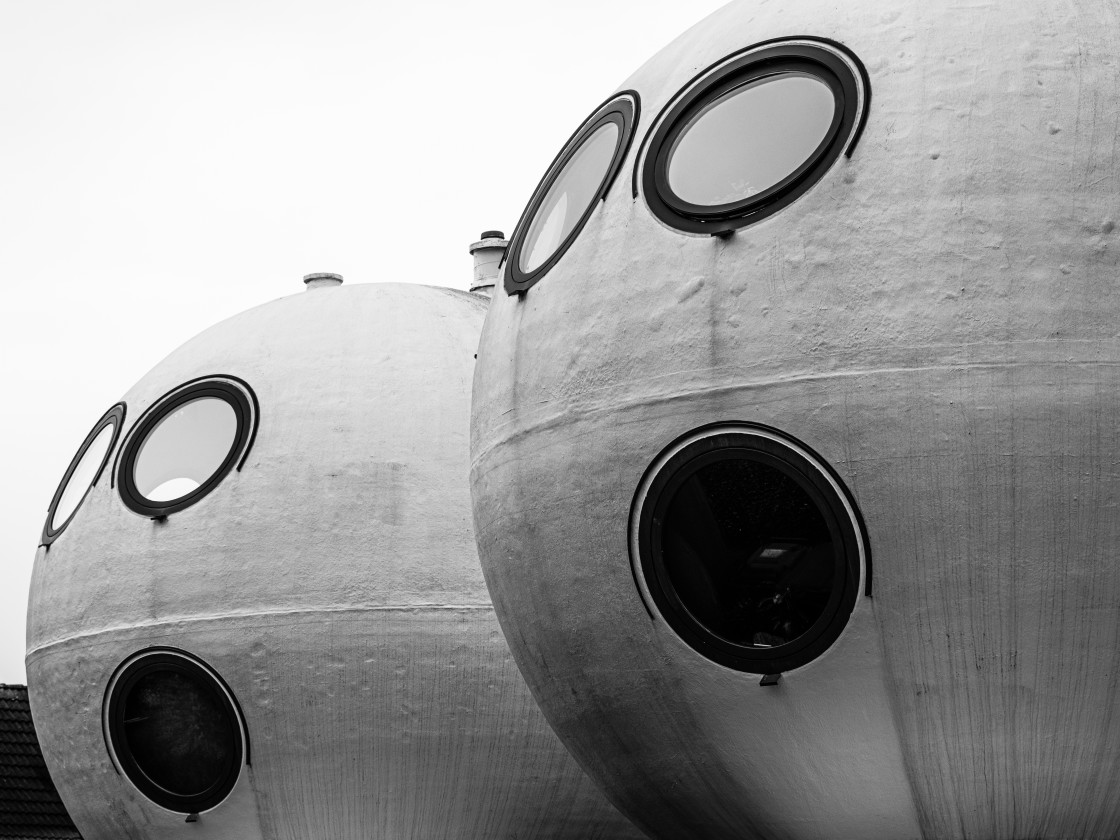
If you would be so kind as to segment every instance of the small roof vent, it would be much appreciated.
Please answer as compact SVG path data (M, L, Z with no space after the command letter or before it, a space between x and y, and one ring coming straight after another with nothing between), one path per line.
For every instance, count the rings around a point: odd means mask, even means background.
M468 251L474 258L473 278L470 287L471 292L491 297L499 274L499 268L509 244L501 230L488 230L481 233L480 240L471 244Z
M343 278L341 274L322 272L306 274L302 279L308 290L340 286L343 282Z

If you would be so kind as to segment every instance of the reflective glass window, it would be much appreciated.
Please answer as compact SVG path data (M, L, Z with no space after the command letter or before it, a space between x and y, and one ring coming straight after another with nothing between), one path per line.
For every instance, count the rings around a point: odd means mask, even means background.
M722 236L766 218L799 199L844 155L853 151L866 121L870 99L868 75L860 60L841 45L821 39L797 40L743 51L692 80L669 102L650 131L647 152L639 157L642 190L649 210L669 227L688 233Z
M244 725L231 693L208 666L185 652L169 649L152 649L127 660L111 679L104 716L107 740L119 768L145 796L162 807L183 813L205 811L220 803L233 789L247 756Z
M595 198L599 188L607 173L618 143L619 127L615 122L607 122L597 128L568 161L548 191L534 216L520 254L521 271L528 273L535 271L556 251L575 227Z
M629 148L640 100L634 91L626 91L613 98L596 110L573 135L545 174L529 202L512 236L504 266L504 286L508 294L523 294L550 271L562 258L567 249L576 241L583 227L607 193Z
M41 541L43 545L49 545L60 535L79 508L91 489L98 479L110 456L121 430L125 414L124 403L118 403L102 416L84 440L67 469L50 503Z
M827 139L837 106L832 89L818 77L804 73L788 72L762 77L731 90L700 109L681 130L668 155L668 184L673 193L685 202L708 207L738 202L764 192L795 173Z
M114 426L109 425L102 428L81 457L65 486L65 488L52 516L51 525L52 529L59 529L75 511L93 482L95 476L103 464L116 431Z
M654 606L683 639L702 655L738 670L768 675L801 666L823 653L841 633L854 606L867 547L854 503L832 471L801 445L765 427L733 424L707 428L662 452L638 488L631 531L636 580L639 575Z
M238 757L237 728L220 693L195 675L176 670L152 670L138 679L131 687L125 700L123 730L127 748L140 770L159 787L184 797L203 795L222 780Z
M735 644L769 649L798 639L823 615L836 582L836 567L844 561L838 554L821 508L802 485L774 465L742 457L730 457L703 466L678 487L668 505L662 529L662 559L673 588L685 608L711 632Z

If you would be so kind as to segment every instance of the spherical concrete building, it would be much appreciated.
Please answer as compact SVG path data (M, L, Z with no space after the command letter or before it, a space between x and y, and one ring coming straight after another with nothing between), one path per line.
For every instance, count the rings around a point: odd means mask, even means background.
M474 550L467 480L469 389L486 299L449 289L399 284L339 286L336 277L312 276L308 292L269 303L211 327L156 366L94 427L54 498L34 570L28 621L28 679L37 732L58 791L86 840L193 836L238 839L385 838L638 837L571 760L537 711L497 626Z
M491 594L516 659L553 727L620 808L656 838L1109 839L1120 835L1120 697L1120 513L1120 252L1116 113L1120 110L1120 27L1115 3L997 2L971 5L744 1L731 4L680 37L630 78L577 131L542 181L515 234L481 339L473 400L472 482L477 536Z

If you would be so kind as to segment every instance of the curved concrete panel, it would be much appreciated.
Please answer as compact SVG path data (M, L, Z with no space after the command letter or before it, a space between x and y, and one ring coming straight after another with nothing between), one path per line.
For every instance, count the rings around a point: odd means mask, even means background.
M230 472L207 497L159 522L126 509L106 470L65 532L36 558L28 618L29 689L40 743L63 800L86 840L193 836L271 840L341 838L637 837L639 833L606 803L549 730L514 666L493 614L474 549L467 487L469 388L485 300L457 291L412 285L385 284L319 288L270 303L215 325L170 355L125 395L128 431L161 394L197 377L223 373L246 381L261 402L259 431L241 471ZM202 659L226 681L244 713L252 753L231 796L193 823L150 802L112 765L102 730L102 704L109 679L122 660L151 645L177 647Z
M1116 123L1120 99L1120 31L1113 3L836 4L810 0L795 3L737 2L687 32L620 85L642 96L643 124L618 181L559 263L522 298L497 295L484 327L474 388L472 489L480 551L491 593L515 655L551 724L619 806L654 836L668 838L1111 838L1120 832L1120 726L1116 725L1120 576L1117 572L1120 384ZM698 655L644 607L631 574L627 535L631 500L645 470L669 443L701 425L726 421L765 423L806 443L838 472L866 518L874 562L873 598L861 597L843 635L823 656L769 687ZM755 43L802 35L838 40L866 64L874 93L860 145L793 204L727 238L686 235L656 220L628 180L656 114L698 71Z

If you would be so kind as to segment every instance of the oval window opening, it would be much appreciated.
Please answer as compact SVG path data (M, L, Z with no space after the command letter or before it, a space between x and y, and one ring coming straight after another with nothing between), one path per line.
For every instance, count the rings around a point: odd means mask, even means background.
M164 790L186 797L198 796L213 788L227 774L236 754L236 728L220 697L199 681L176 671L152 671L138 679L125 698L124 736L128 750L145 776Z
M164 651L143 654L126 663L111 683L106 722L112 750L122 770L143 794L164 808L187 813L208 810L223 800L236 782L245 753L240 716L227 689L213 672L189 656L178 652Z
M52 529L59 529L74 513L104 461L115 434L115 428L111 425L101 429L79 461L66 486L52 517Z
M843 561L836 553L828 526L819 506L805 486L776 466L737 451L699 468L679 485L668 504L661 530L662 561L672 587L686 610L709 631L733 644L764 649L790 643L804 635L821 617L837 584L837 568Z
M766 429L755 432L736 426L701 432L696 437L663 453L642 483L637 496L636 555L650 596L666 620L693 649L718 662L747 672L768 673L790 670L816 658L839 636L855 604L864 547L860 525L851 500L835 478L810 452Z
M245 383L231 378L202 380L185 385L160 399L140 418L124 445L118 475L121 498L132 511L151 517L161 517L193 505L212 491L245 455L252 440L258 416L256 399Z
M41 543L48 546L59 535L75 514L86 496L98 479L119 436L125 413L124 403L118 403L102 416L83 442L70 464L49 506L47 520L44 526Z
M162 418L142 442L135 461L134 478L137 490L147 499L157 502L166 502L188 495L207 481L221 466L236 444L238 424L234 408L222 398L205 397L188 402Z
M733 204L766 192L797 173L828 140L836 111L836 100L831 88L817 77L804 73L787 72L768 76L740 85L707 105L688 121L669 151L668 181L671 191L684 202L707 207Z
M867 117L871 89L861 61L841 45L821 39L797 40L749 49L693 79L663 111L650 133L647 153L639 158L642 188L647 205L653 215L672 228L689 233L723 235L772 215L800 198L817 183L846 151L850 156Z
M598 203L606 194L625 156L631 140L638 107L638 95L626 90L596 110L571 137L539 183L511 238L505 266L504 285L508 294L523 294L544 276L559 260L576 239Z
M568 161L549 189L534 216L519 257L520 269L527 274L533 272L555 253L575 228L584 213L596 198L596 194L610 167L619 138L619 126L613 122L607 122L596 129Z

